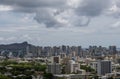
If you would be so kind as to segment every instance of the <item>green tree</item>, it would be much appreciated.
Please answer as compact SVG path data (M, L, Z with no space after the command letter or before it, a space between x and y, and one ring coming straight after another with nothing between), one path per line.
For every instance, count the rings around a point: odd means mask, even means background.
M0 79L12 79L8 77L3 75L0 75Z
M46 73L43 75L44 79L53 79L53 74L49 73Z
M81 65L80 68L81 69L82 69L88 72L91 72L96 71L94 69L89 66L85 65Z
M113 79L113 77L109 77L108 79Z

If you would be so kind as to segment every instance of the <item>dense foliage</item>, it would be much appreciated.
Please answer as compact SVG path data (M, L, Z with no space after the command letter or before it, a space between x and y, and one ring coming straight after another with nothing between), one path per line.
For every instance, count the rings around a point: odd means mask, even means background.
M43 75L44 79L53 79L53 75L50 73L46 73Z
M0 75L0 79L12 79L4 75Z
M85 65L80 65L80 69L82 69L88 72L91 72L96 71L94 69L89 66Z
M37 62L27 62L19 63L15 61L12 61L7 60L0 62L0 72L1 76L0 74L0 79L13 79L14 76L14 79L32 79L32 76L35 76L41 73L44 73L46 69L46 65L42 65L41 63Z

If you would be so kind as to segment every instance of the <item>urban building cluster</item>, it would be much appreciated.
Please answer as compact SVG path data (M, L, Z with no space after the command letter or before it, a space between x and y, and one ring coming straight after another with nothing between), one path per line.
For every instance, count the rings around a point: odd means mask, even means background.
M38 46L33 48L31 53L31 48L30 46L26 46L24 55L21 57L12 55L15 54L11 51L7 49L9 51L6 56L4 50L3 49L0 53L0 59L3 60L7 58L10 59L15 60L18 62L30 62L32 61L45 63L43 64L46 65L46 71L47 73L51 73L53 75L52 79L119 79L120 77L120 50L115 46L104 47L100 46L90 46L87 48L83 48L80 46L63 46L65 45L57 47L58 46L50 47L51 46L45 47L40 47ZM42 76L41 78L43 78Z
M108 48L100 46L99 47L95 46L90 46L87 48L82 48L82 46L63 46L65 45L61 46L57 47L58 46L51 47L47 46L49 47L38 47L37 49L37 53L36 51L38 57L39 56L43 56L41 57L46 56L44 57L55 56L65 54L68 56L68 55L74 57L72 56L77 56L85 58L88 57L94 57L101 56L99 57L103 56L114 55L118 53L119 53L119 52L116 47L117 46L109 46Z
M119 79L120 77L120 71L119 67L120 69L119 61L120 59L118 55L114 58L114 56L108 56L100 58L81 58L76 56L76 57L73 58L75 59L66 56L63 58L60 56L52 56L51 58L51 62L47 63L47 72L54 74L55 78L56 79L62 78L65 79L110 79L108 78L113 79Z

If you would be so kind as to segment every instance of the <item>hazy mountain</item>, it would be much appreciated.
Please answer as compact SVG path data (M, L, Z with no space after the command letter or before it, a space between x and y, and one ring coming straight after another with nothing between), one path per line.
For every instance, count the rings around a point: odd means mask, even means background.
M12 52L14 56L22 55L23 56L28 52L29 53L35 53L37 48L36 46L29 44L27 43L29 42L24 42L20 43L16 43L10 44L3 45L5 44L0 45L0 52L4 54L5 53L9 54L8 53L8 52ZM35 54L33 54L33 55L34 55Z

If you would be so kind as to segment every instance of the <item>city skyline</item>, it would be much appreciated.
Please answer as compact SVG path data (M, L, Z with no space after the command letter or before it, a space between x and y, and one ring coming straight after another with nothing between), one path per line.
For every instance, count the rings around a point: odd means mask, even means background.
M118 0L52 0L46 1L40 0L36 0L36 2L32 0L19 0L21 1L15 0L9 0L11 1L5 0L0 0L0 28L0 44L10 44L10 43L27 41L32 44L40 46L59 46L63 45L78 46L80 45L84 47L88 47L90 45L95 45L100 46L98 45L104 46L106 47L111 45L115 45L120 48L120 35L119 37L120 31L120 21L119 23L120 17L120 1Z

